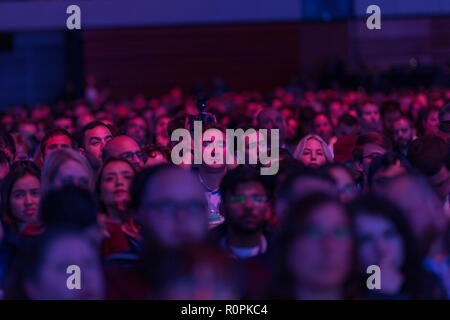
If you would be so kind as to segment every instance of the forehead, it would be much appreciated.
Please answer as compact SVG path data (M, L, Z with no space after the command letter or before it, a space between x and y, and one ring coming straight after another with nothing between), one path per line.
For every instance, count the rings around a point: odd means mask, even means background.
M72 123L72 119L68 118L59 118L55 120L55 123Z
M102 137L106 136L111 135L111 133L109 129L104 126L100 125L88 130L86 130L85 135L86 138L98 137Z
M31 188L35 188L40 186L40 182L38 178L30 174L26 174L26 175L18 179L14 184L12 188L12 190L14 190L20 188L27 188L27 187Z
M405 127L410 127L410 125L409 121L403 118L401 118L397 120L394 123L394 127L400 127L398 128Z
M328 122L328 118L324 115L320 114L321 115L317 115L315 118L315 122Z
M127 163L123 161L113 161L111 162L110 162L104 167L103 174L120 171L133 171L133 168Z
M374 111L378 111L378 106L374 104L366 104L362 106L361 110L365 112Z
M326 227L332 227L338 225L348 225L349 223L348 217L342 207L334 203L326 203L312 210L307 221L312 224L319 225Z
M134 118L129 121L130 124L135 124L144 125L146 124L145 120L139 117L138 118Z
M255 181L248 181L250 182L241 183L237 185L234 191L235 194L243 194L252 193L265 194L266 192L264 186L261 182Z
M317 142L317 139L312 138L308 140L305 145L305 148L316 148L314 149L320 148L321 150L322 146L321 144L318 140Z
M62 134L58 134L58 135L51 136L47 141L47 145L52 144L66 144L70 145L71 143L71 142L70 138L65 135Z
M163 200L182 201L192 199L206 201L205 195L202 187L197 177L194 176L191 172L180 169L167 169L158 173L147 183L144 195L144 198L152 201Z

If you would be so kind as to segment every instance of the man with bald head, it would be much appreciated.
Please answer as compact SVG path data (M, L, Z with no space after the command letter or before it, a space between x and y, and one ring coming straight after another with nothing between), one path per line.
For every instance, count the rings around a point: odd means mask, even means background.
M143 167L144 163L144 154L139 146L135 140L129 137L124 135L119 136L115 137L108 141L103 151L103 160L113 157L123 158L131 162L135 167L137 171L141 171Z
M171 164L163 164L145 169L137 175L129 193L132 195L132 206L136 213L138 222L142 225L147 237L154 240L164 247L177 247L184 244L203 240L207 234L208 226L208 205L204 190L195 174L190 171L185 170Z

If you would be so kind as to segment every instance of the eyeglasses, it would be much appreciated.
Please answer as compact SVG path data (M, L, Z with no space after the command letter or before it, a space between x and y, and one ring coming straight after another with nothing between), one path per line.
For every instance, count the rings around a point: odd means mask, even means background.
M118 157L123 158L131 162L134 158L134 156L135 156L141 160L143 160L144 156L143 152L139 151L135 152L125 152L119 155L121 156Z
M147 209L153 210L165 216L170 216L181 210L183 210L191 215L195 215L199 213L203 213L207 211L207 204L202 201L197 201L193 200L193 201L178 202L170 201L150 201L145 203L144 206Z
M230 202L233 204L244 204L246 203L246 199L249 198L251 203L258 205L265 203L268 199L266 195L252 195L248 196L240 195L234 195L230 197Z

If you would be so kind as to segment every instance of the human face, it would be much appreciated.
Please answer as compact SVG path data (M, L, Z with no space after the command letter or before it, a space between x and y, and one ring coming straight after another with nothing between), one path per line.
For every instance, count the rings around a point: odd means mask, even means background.
M373 177L372 188L375 192L381 192L381 191L386 185L390 180L401 175L402 174L406 173L406 169L401 164L400 160L396 160L398 161L384 170L380 170L375 173Z
M168 132L167 130L170 119L169 117L161 117L156 124L156 129L155 127L156 135L162 138L169 138L168 136Z
M17 180L12 187L9 201L10 205L11 215L21 223L30 224L35 224L39 221L38 214L38 210L40 199L40 182L38 178L32 175L28 174Z
M190 172L179 168L171 168L158 173L148 182L143 195L142 203L138 209L138 219L145 229L152 233L163 246L176 247L184 243L192 241L198 241L204 238L208 229L207 216L208 207L203 189L197 177Z
M215 129L210 129L203 134L202 147L202 153L203 157L202 164L202 168L208 171L214 170L221 170L226 167L226 146L225 137L224 133L219 130Z
M443 165L438 173L430 177L430 182L435 190L442 201L449 195L450 191L450 173L446 166L444 165Z
M312 167L318 167L326 163L327 162L323 148L321 144L317 139L311 138L306 143L302 154L300 158L301 162L307 166Z
M110 154L114 157L124 158L130 162L134 165L137 171L140 171L144 164L144 155L136 141L131 138L127 136L122 136L111 139L109 142L106 147L107 147Z
M404 260L404 243L402 238L394 224L390 221L382 217L367 213L362 212L356 216L355 221L356 234L358 239L358 256L362 270L366 270L369 265L375 265L382 266L389 265L398 270L403 266Z
M439 131L442 135L446 137L447 143L450 143L450 112L446 112L448 113L444 114L440 122L440 126L439 124L440 129Z
M87 241L79 236L73 235L67 235L59 238L50 245L46 251L35 280L26 282L26 290L31 299L38 300L91 300L104 299L104 280L100 262L95 250ZM67 284L68 277L67 268L72 265L77 265L81 270L80 275L81 289L77 290L72 290L68 289Z
M353 179L351 175L345 170L341 168L337 167L330 170L330 174L331 174L336 183L341 201L345 203L350 201L357 196L357 190Z
M390 112L386 113L384 118L383 121L385 130L390 131L394 130L393 129L393 125L394 123L400 116L401 115L399 111L393 111L395 112Z
M429 113L428 117L424 123L425 132L436 134L439 132L439 128L438 130L439 125L438 112L436 111Z
M406 119L402 118L401 118L396 121L395 121L393 125L394 141L402 148L406 148L412 140L413 136L413 129L410 125L410 124Z
M90 183L90 177L89 172L86 172L86 168L78 162L72 160L68 160L61 165L54 179L51 183L51 189L59 189L66 185L74 185L79 187L88 189L91 187Z
M270 206L264 186L259 182L245 182L247 183L238 184L233 194L228 194L224 205L225 216L230 226L236 233L251 234L262 231L270 216Z
M44 152L44 157L46 157L51 151L58 150L64 148L71 148L72 146L71 140L65 135L54 135L48 139L45 145Z
M373 104L366 104L362 106L361 111L361 128L365 130L367 132L380 132L382 128L381 127L381 121L378 106Z
M35 124L33 123L22 123L20 124L19 125L19 133L26 136L31 136L36 134L37 129Z
M293 118L289 118L287 122L288 125L287 130L287 139L295 139L297 136L299 125L297 120Z
M65 129L67 131L71 134L73 134L74 131L73 122L71 118L59 118L55 120L54 124L55 128Z
M371 163L373 159L386 153L386 150L381 147L377 145L371 144L365 144L363 148L363 158L362 167L364 174L367 174Z
M112 139L112 135L110 130L104 126L97 126L85 132L84 141L84 147L85 145L84 153L86 157L94 169L100 168L103 162L102 157L103 150L107 142Z
M350 223L343 208L337 204L331 203L326 203L311 212L309 219L307 219L305 226L298 236L293 240L288 250L288 264L290 271L293 275L296 282L303 287L312 290L326 290L340 288L346 280L351 270L353 246L350 230Z
M270 136L270 130L273 129L279 129L279 136L281 141L284 141L286 128L286 125L283 117L279 111L275 109L268 109L261 111L261 112L259 116L259 125L260 129L267 129L268 131L268 136Z
M353 126L346 126L346 125L341 123L338 127L336 132L336 136L339 138L340 138L347 135L353 134L357 134L358 132L358 127L357 125Z
M326 141L330 140L332 136L332 127L327 117L323 115L317 115L314 121L314 127L315 131L320 137Z
M107 164L103 171L101 179L100 194L101 199L107 207L114 207L127 202L130 200L129 188L134 177L134 172L132 167L127 163L123 161L114 161Z
M128 123L126 134L137 141L139 143L145 143L147 131L147 126L145 120L141 118L135 118L131 120Z

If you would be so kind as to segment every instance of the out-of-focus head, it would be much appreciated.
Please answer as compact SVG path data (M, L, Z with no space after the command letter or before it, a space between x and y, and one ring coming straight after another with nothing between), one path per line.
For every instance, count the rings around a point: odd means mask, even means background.
M63 129L70 133L71 135L73 134L75 130L73 122L73 119L70 117L61 117L54 120L54 127L57 129Z
M341 116L338 118L336 133L337 138L340 138L344 136L349 135L358 134L360 129L358 119L355 117L349 114L345 114Z
M42 170L42 194L46 194L50 189L59 189L66 185L75 185L86 189L92 192L94 189L94 175L91 167L85 158L76 151L72 149L63 148L50 153L45 160Z
M390 141L386 137L374 132L373 132L360 135L356 141L356 145L352 152L354 161L359 171L361 171L366 176L368 172L372 160L381 155L389 151L391 151L392 147Z
M324 141L329 142L333 135L333 128L331 122L326 114L322 113L320 113L315 116L314 121L314 129L315 133L321 137Z
M131 194L132 198L131 207L136 211L137 219L146 231L148 236L164 246L175 247L187 242L200 240L205 237L208 229L207 217L208 207L204 191L196 175L189 171L168 164L164 164L145 169L137 175L131 187Z
M268 129L268 136L270 136L270 129L279 129L279 135L281 143L285 141L286 135L286 124L282 115L277 109L273 108L266 108L259 113L257 117L257 125L259 129Z
M392 152L388 152L374 159L371 164L369 168L367 182L368 180L368 186L372 191L377 192L381 190L394 178L406 173L411 172L412 168L406 158L400 154Z
M144 155L140 147L135 140L125 135L120 135L122 136L117 136L109 140L104 148L103 153L103 159L104 161L110 157L123 158L127 160L132 163L135 167L138 172L143 168L145 159Z
M382 133L383 128L378 105L374 103L367 102L362 105L359 110L359 114L362 133L363 132L365 133L372 132Z
M4 131L0 131L0 150L2 150L7 156L9 160L9 163L11 164L13 163L16 151L16 148L14 140L10 134Z
M138 116L133 118L132 118L127 122L126 127L126 135L132 138L141 145L145 144L147 140L147 124L144 118Z
M324 140L317 135L308 135L301 140L297 146L294 152L294 158L299 160L307 166L312 167L318 167L323 165L327 163L333 163L333 157L329 148Z
M105 298L105 290L104 277L100 260L96 249L82 232L71 229L61 228L48 229L43 235L37 237L31 241L24 243L14 264L15 268L11 278L11 282L5 291L6 299L56 300L96 300ZM76 273L80 276L80 289L69 289L67 285L69 276ZM74 269L69 269L70 266L78 266ZM77 279L71 282L75 283Z
M170 152L168 148L157 145L149 145L145 147L144 152L145 152L147 156L147 160L145 163L144 167L149 167L159 165L157 164L169 163L170 159Z
M411 119L405 116L400 116L394 121L392 126L393 132L393 136L395 144L402 149L406 149L413 139L415 135L415 129L412 123Z
M423 135L430 134L438 134L439 130L439 114L440 108L434 106L432 107L420 109L419 116L420 123L423 129L423 131L419 134Z
M440 111L439 114L439 133L446 137L447 143L450 144L450 104L446 104L448 105L443 106Z
M382 118L383 126L386 132L392 132L394 123L401 115L400 105L397 101L393 100L388 100L384 102L383 102L380 109L381 116Z
M448 144L442 139L436 136L424 136L413 141L408 148L408 159L413 167L417 168L420 171L427 176L431 184L440 198L443 200L449 195L450 191L450 149Z
M44 161L49 153L55 150L66 148L73 148L74 144L71 136L66 130L62 129L55 129L48 131L42 140L40 146L40 150Z
M339 194L340 199L344 204L352 200L358 195L358 191L356 185L353 175L349 167L339 163L333 163L325 166L323 169L332 177L336 184L337 190Z

